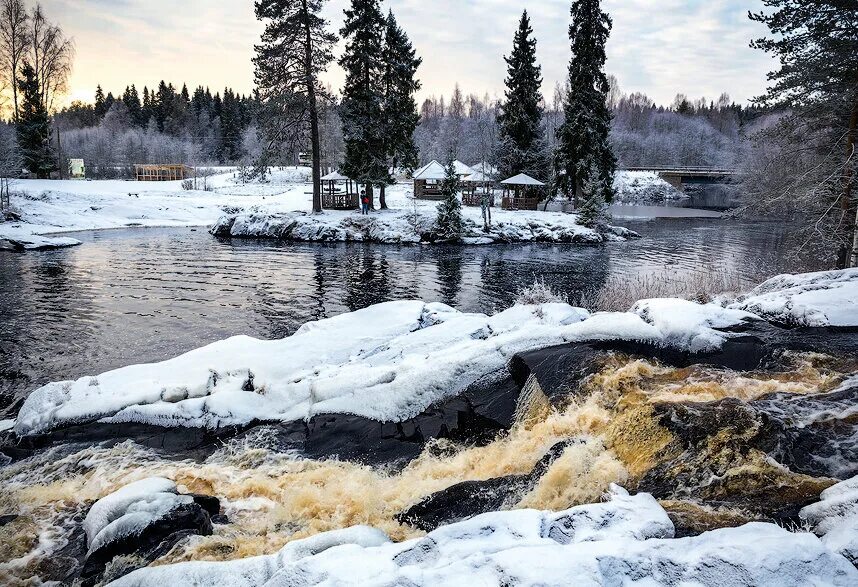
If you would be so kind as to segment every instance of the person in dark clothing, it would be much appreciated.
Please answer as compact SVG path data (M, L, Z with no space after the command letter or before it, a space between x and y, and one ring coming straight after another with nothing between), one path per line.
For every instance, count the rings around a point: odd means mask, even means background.
M361 211L362 215L369 215L370 201L365 189L361 189L360 197Z

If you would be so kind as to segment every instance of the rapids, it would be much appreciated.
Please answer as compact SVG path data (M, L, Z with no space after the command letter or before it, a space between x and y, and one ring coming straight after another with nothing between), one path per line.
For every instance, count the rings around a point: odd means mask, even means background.
M832 392L858 370L858 359L813 353L783 353L776 369L741 372L709 366L670 367L653 360L606 351L599 356L597 370L583 376L576 392L549 398L532 375L519 396L515 425L484 445L431 440L417 458L401 467L363 465L334 459L312 460L281 447L273 428L263 426L227 442L202 461L174 458L131 441L60 445L0 468L0 513L14 513L0 519L0 583L14 585L64 579L80 560L81 521L92 502L132 481L159 475L173 480L185 491L220 497L225 519L214 525L214 536L186 538L154 564L193 560L229 560L275 552L289 541L362 523L382 529L396 541L418 536L423 532L398 522L395 515L427 496L464 481L477 481L530 473L546 451L559 442L575 438L528 492L517 496L512 507L559 510L599 500L611 483L653 492L683 532L692 533L755 519L772 519L772 512L739 494L778 496L774 502L803 504L836 481L829 477L795 473L759 449L735 450L749 432L726 424L708 432L690 448L680 433L667 427L663 417L665 406L707 406L724 399L749 402L779 394L807 396Z

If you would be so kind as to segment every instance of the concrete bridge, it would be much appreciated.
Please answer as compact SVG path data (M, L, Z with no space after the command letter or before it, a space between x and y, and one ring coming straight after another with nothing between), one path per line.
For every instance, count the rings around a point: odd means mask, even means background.
M739 174L735 169L710 167L688 167L632 167L621 169L624 171L645 171L657 173L663 179L677 189L683 191L685 183L726 183Z

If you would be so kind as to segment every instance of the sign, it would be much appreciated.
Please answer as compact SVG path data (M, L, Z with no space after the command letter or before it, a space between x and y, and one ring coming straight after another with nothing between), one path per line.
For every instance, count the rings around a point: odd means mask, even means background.
M69 159L69 171L68 175L70 179L77 180L81 180L85 179L85 165L83 159Z

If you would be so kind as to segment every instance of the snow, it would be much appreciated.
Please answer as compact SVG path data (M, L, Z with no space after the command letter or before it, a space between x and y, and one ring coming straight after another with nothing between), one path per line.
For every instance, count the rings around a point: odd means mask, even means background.
M525 174L519 174L515 176L499 182L504 185L512 185L535 186L544 186L545 184Z
M629 495L625 490L613 485L606 503L579 506L560 513L525 510L494 512L440 528L423 537L400 543L389 542L383 534L363 527L341 530L290 543L277 554L229 562L194 562L140 569L110 584L115 587L189 587L198 585L247 587L261 585L272 587L291 585L486 585L513 584L522 586L659 585L747 585L780 587L806 585L855 585L858 572L844 557L827 549L817 537L808 533L792 533L773 524L755 523L705 533L696 537L673 539L673 526L662 507L648 494Z
M728 307L753 312L771 321L792 326L808 326L812 327L833 326L858 326L858 268L837 271L827 271L795 275L782 275L771 278L752 290L749 294L741 297Z
M14 430L19 436L43 433L61 426L98 421L111 423L136 422L165 426L218 427L255 421L292 421L327 413L354 414L384 422L401 421L417 415L433 403L456 395L481 377L501 369L515 353L574 341L622 339L669 343L691 350L709 349L727 337L711 329L733 325L751 316L745 312L678 300L650 300L637 305L633 313L590 313L563 303L518 305L492 316L476 313L463 313L442 304L417 301L390 302L304 325L292 336L279 340L260 340L238 335L160 363L125 367L96 376L50 383L32 392L21 408Z
M15 424L15 420L11 419L0 420L0 432L2 432L13 429Z
M668 343L686 348L693 352L702 352L716 349L720 347L728 335L713 329L732 327L746 320L758 320L757 316L745 311L734 309L726 309L714 303L702 305L691 301L667 298L642 300L634 305L631 311L660 330Z
M18 180L13 186L12 206L21 215L21 221L0 222L0 248L31 248L75 245L80 241L67 237L44 236L67 232L128 227L225 226L225 233L234 236L266 236L279 238L287 227L291 239L313 241L344 241L349 240L406 243L420 242L421 233L432 229L436 215L436 202L414 200L412 182L390 186L387 191L388 209L362 217L358 211L327 211L323 214L309 214L312 198L308 168L273 168L265 182L242 184L231 170L206 178L208 190L184 191L181 182L139 182L114 180L92 181ZM463 211L467 243L550 241L594 244L638 235L617 227L603 234L577 224L575 214L493 210L493 229L488 235L482 232L482 217L480 207L466 207Z
M620 171L616 173L613 186L615 194L614 202L620 204L659 204L668 201L686 199L687 195L673 187L655 172L643 171Z
M823 543L829 548L841 554L858 566L858 477L854 477L848 480L840 482L822 492L819 502L807 506L800 511L799 515L810 527L813 532L821 537Z
M178 495L176 485L173 481L158 477L152 477L129 484L97 501L91 508L82 524L87 537L88 552L92 553L101 547L123 537L139 533L153 522L161 518L180 505L190 503L194 500L189 496Z
M415 172L412 177L416 180L433 180L437 181L442 180L446 177L446 170L438 161L434 160L429 163Z

